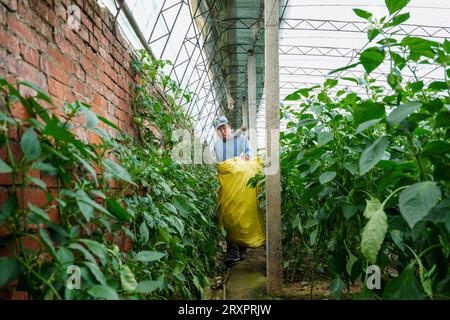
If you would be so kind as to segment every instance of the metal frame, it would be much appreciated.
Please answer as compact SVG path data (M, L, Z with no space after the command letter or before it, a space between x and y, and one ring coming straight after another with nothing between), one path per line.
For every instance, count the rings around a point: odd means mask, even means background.
M183 85L183 95L189 92L193 92L193 99L188 101L182 97L177 102L184 107L194 121L205 121L200 133L204 138L211 134L211 120L220 113L225 114L230 112L227 107L227 91L231 94L232 99L239 105L247 89L246 79L241 76L247 73L246 64L241 63L251 49L259 58L264 54L264 47L255 40L251 43L223 43L222 39L229 32L235 30L251 30L262 26L261 22L263 17L262 10L258 17L236 17L230 16L219 18L219 13L224 2L220 0L198 0L198 6L193 10L189 0L164 0L148 39L146 49L150 49L152 45L160 44L162 49L156 58L163 60L181 13L188 11L192 18L186 29L182 43L177 48L178 52L169 73L173 80ZM349 21L290 18L285 16L291 0L286 0L280 11L280 29L284 31L284 39L294 39L289 30L298 30L323 32L336 31L347 33L364 34L369 24L363 21ZM280 44L279 51L280 56L319 57L330 59L343 59L343 64L352 62L362 49L357 48L302 45L286 45ZM304 84L311 85L322 83L304 80L327 76L331 69L323 67L313 67L302 64L293 66L284 65L281 61L280 70L281 100L289 89L295 89ZM450 38L450 27L405 24L394 27L400 35L422 36L434 39ZM346 70L337 75L359 78L364 74L360 70ZM260 102L263 94L264 85L263 81L258 81L257 92ZM435 79L427 74L434 72L425 70L421 78L428 82ZM120 5L116 7L118 16L120 10L125 11L124 1L116 0ZM371 77L380 81L383 72L372 72ZM165 31L156 36L157 24L162 25ZM260 80L265 70L257 67L257 75ZM203 19L202 31L198 27L196 19ZM303 77L298 82L288 78L295 76ZM231 62L228 66L222 67L225 61ZM239 107L231 111L240 112Z

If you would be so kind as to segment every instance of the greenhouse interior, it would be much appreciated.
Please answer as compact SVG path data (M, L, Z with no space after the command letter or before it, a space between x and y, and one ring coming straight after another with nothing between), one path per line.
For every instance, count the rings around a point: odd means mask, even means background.
M0 0L0 300L445 300L450 298L450 1L446 0Z

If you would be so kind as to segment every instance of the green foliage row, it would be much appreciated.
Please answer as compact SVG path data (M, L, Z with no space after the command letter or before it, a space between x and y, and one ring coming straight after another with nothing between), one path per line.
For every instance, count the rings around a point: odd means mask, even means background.
M330 289L338 299L345 288L361 280L364 289L358 297L394 299L450 298L450 284L449 260L450 252L450 68L450 43L447 39L441 43L418 37L407 36L402 39L396 36L395 27L409 19L409 13L401 13L408 1L385 0L389 13L386 17L377 19L369 12L355 8L355 13L369 23L368 36L369 46L362 50L356 63L333 71L323 85L300 89L287 96L286 100L299 102L297 107L283 107L283 115L287 122L287 131L281 135L282 153L281 160L283 189L282 196L284 245L285 251L284 268L287 279L295 279L299 276L310 278L331 273ZM367 267L373 264L379 265L382 275L381 289L371 291L366 287ZM432 65L442 74L442 80L427 83L418 75L421 68ZM379 66L389 67L385 77L387 89L369 76ZM366 73L360 78L338 76L344 71L361 65ZM338 86L344 79L363 89L362 94Z
M215 203L214 191L217 187L214 168L203 165L177 165L170 157L170 133L175 128L189 126L189 121L174 101L180 89L161 72L164 62L152 60L142 52L140 59L132 63L140 80L133 86L135 94L133 104L141 134L139 139L128 136L108 120L94 113L89 106L78 101L64 104L64 110L60 110L46 93L28 82L18 82L17 87L0 78L0 147L6 150L7 158L0 160L0 172L11 176L13 182L6 201L1 205L0 224L10 229L10 234L0 238L0 245L13 248L13 256L0 258L0 287L14 280L18 280L17 289L27 291L31 299L138 299L197 298L202 296L217 255L218 233L215 227ZM44 190L49 206L40 208L23 197L25 189ZM81 269L81 289L70 289L65 285L72 274L72 264ZM74 132L92 132L102 139L99 145L91 145ZM159 83L172 89L166 96L149 92L148 86L153 83ZM23 120L14 117L11 112L18 104L24 106L31 117ZM10 137L14 131L20 139L21 156L13 152L13 141ZM119 250L118 244L126 238L131 239L131 249L124 252ZM33 96L24 96L19 92L24 87L31 87L37 93ZM37 250L26 248L27 238L40 244ZM51 221L48 213L57 209L60 222ZM151 124L162 136L159 140L147 130ZM57 180L57 188L50 188L47 177Z

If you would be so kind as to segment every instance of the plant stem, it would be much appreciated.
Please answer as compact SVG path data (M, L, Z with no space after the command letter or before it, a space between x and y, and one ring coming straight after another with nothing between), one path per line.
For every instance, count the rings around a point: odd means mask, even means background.
M23 259L18 258L17 260L26 268L32 273L46 285L48 286L59 300L62 300L62 298L52 284L50 283L38 273L31 267L22 260Z

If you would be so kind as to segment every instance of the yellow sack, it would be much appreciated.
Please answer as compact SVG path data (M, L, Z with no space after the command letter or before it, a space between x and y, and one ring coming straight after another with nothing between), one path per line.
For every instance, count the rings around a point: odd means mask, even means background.
M225 229L227 233L226 237L229 242L248 247L255 248L264 244L265 240L264 230L257 199L257 189L246 186L249 179L262 170L262 166L261 159L257 158L249 160L244 160L239 157L236 157L217 164L219 186L217 216L219 222L219 226Z

